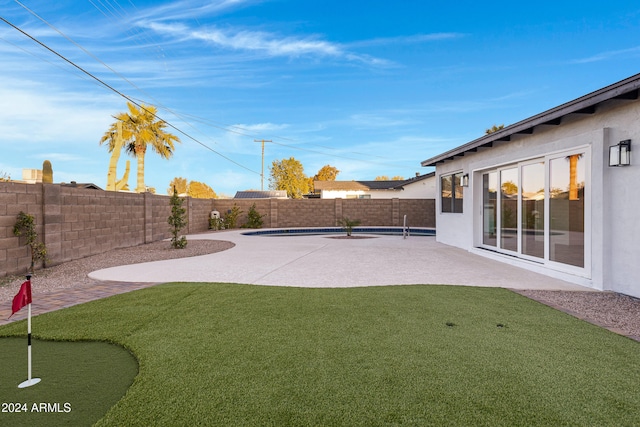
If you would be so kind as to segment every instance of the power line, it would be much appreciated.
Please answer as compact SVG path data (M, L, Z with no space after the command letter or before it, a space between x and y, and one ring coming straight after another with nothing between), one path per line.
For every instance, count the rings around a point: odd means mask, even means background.
M149 98L154 100L154 104L172 114L178 118L183 120L186 125L197 131L199 131L182 117L178 114L162 104L150 94L139 87L133 82L118 72L82 46L53 25L17 0L13 0L31 14L37 18L77 47L89 56L101 64L116 75ZM125 10L118 4L119 8ZM100 9L98 9L106 16ZM115 10L114 6L111 7ZM94 7L96 7L94 3Z
M220 153L193 137L157 115L149 111L140 104L128 96L119 91L73 62L24 31L1 16L0 19L1 20L33 41L71 65L98 82L102 85L143 110L151 114L159 120L163 121L170 127L200 145L230 162L250 172L257 174L258 173Z
M178 113L165 106L130 80L118 72L39 15L17 0L13 0L34 16L40 20L92 58L126 82L155 101L156 105L184 121L190 127L199 132L185 117L190 117L191 121L195 119L201 123L227 132L249 137L257 136L249 130L241 127L225 124L193 115ZM139 107L144 109L141 104L130 97L125 95L55 51L6 20L0 17L5 22L31 39L101 84ZM292 149L353 161L396 167L403 165L361 159L304 148L294 145L270 141L275 144ZM258 173L240 164L218 152L155 114L153 115L168 124L172 128L209 150L229 161L253 173ZM124 18L122 13L126 13L120 4L116 3L121 12L107 0L102 1L97 0L106 11L114 17L118 15ZM384 159L382 156L371 156L371 154L350 151L349 153ZM326 150L337 150L336 148L317 145L309 143L303 143L313 145ZM106 13L90 0L91 4L105 16L108 17ZM293 139L279 136L275 136L276 139L297 142ZM264 179L264 158L262 159L263 167L261 175ZM218 123L223 126L216 125L212 123ZM50 63L47 59L40 58Z

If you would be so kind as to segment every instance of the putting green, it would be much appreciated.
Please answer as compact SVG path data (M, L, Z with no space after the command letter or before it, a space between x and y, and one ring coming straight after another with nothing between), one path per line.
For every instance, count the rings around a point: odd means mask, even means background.
M138 364L134 356L122 347L104 342L59 342L32 340L32 376L41 378L42 382L27 388L19 389L18 384L27 379L27 338L0 338L0 394L3 398L0 404L0 425L24 426L81 425L93 425L125 394L138 372Z

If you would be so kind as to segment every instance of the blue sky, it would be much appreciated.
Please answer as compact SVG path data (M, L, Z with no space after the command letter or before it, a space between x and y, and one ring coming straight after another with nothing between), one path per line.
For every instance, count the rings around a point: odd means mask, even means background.
M164 195L171 179L177 176L207 183L218 193L232 196L237 190L260 189L261 149L254 139L273 140L265 146L265 189L268 185L268 167L273 160L296 157L311 176L327 163L340 169L340 180L369 180L381 175L409 177L432 170L419 166L421 161L481 136L493 124L511 124L640 72L640 4L636 1L590 2L579 1L491 2L379 1L210 0L158 1L122 0L58 0L54 2L0 0L0 16L132 99L159 107L159 116L190 136L174 131L182 140L171 160L163 160L150 151L146 158L145 183ZM0 170L20 180L23 168L40 168L44 159L52 161L55 182L92 182L105 187L109 154L98 142L117 112L126 111L126 100L0 21ZM129 187L135 188L135 162L133 158ZM118 175L124 173L125 154L119 160Z

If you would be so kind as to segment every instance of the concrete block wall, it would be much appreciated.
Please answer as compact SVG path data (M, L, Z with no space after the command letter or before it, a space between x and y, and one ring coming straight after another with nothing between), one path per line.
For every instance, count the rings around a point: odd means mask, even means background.
M31 256L25 244L26 241L24 237L19 238L13 235L13 230L17 216L20 211L33 215L35 219L36 231L39 235L43 235L43 197L42 190L43 184L34 184L8 183L2 182L0 186L0 277L3 276L2 272L26 272L31 262Z
M12 235L17 214L22 211L34 216L38 235L48 248L48 266L106 252L113 249L133 246L169 238L170 234L167 220L171 213L170 197L161 195L110 192L63 186L59 184L29 184L0 182L0 276L25 273L30 265L30 255L24 239ZM209 217L211 210L219 210L224 217L235 204L242 211L237 226L245 225L250 207L255 203L257 212L263 216L264 228L299 227L335 227L341 218L359 219L364 226L400 226L404 213L409 217L408 225L415 227L435 227L435 200L375 199L311 199L299 200L277 199L234 200L226 199L197 199L187 198L184 203L189 224L183 233L199 233L208 231Z
M426 227L435 228L436 224L435 215L435 199L399 199L398 208L398 217L399 225L402 225L404 216L407 215L407 225L411 227Z
M346 199L342 201L342 213L343 217L353 220L359 220L361 226L375 226L380 225L395 226L402 225L398 223L398 214L397 209L398 199ZM340 218L336 218L338 221Z
M147 204L150 205L151 211L150 217L147 210L147 220L151 227L147 226L147 233L145 237L144 243L148 243L172 237L169 230L168 219L171 213L170 197L144 193L148 200ZM188 218L188 198L183 203L183 208L187 209L186 214ZM184 229L185 233L188 231Z
M48 184L44 184L45 200L45 232L43 239L49 253L50 264L55 264L105 252L112 249L137 245L144 242L144 198L138 195L129 193L107 192Z
M415 227L435 227L435 200L431 199L307 199L300 200L280 199L233 200L224 199L214 199L212 208L219 211L223 217L235 204L242 212L239 219L239 227L246 222L246 216L252 203L256 203L256 210L263 216L264 228L305 227L329 227L336 226L341 218L359 219L362 226L401 226L404 214L408 216L408 225Z
M335 205L343 201L341 199L327 200L329 199L286 200L277 200L278 212L278 223L276 227L319 227L336 226Z
M23 211L35 217L36 228L39 238L47 247L48 266L106 252L113 249L133 246L169 238L170 234L167 220L170 215L169 197L147 193L141 194L104 191L62 186L58 184L29 184L0 182L0 278L9 274L21 274L26 272L30 264L30 254L24 239L12 235L18 212ZM187 210L187 215L193 219L185 233L206 231L208 227L207 219L211 208L211 200L198 200L194 202L188 197L183 205ZM188 206L197 211L193 213Z
M263 215L263 227L266 228L278 227L277 222L280 213L277 209L277 202L280 202L284 200L268 199L242 199L238 200L230 199L214 199L212 202L212 210L217 210L223 219L235 205L242 211L238 219L238 226L241 226L247 222L247 215L251 206L255 203L257 212L261 215ZM272 206L276 206L276 210L272 212ZM271 204L276 201L275 205Z
M190 205L188 211L189 214L188 219L187 232L191 234L196 233L204 232L208 231L209 219L212 208L212 199L203 199L189 198Z

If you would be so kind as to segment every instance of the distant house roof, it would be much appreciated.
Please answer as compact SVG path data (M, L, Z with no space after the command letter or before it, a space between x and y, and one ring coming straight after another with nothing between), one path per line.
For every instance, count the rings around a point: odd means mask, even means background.
M604 102L616 100L637 100L640 96L640 73L633 76L571 101L506 127L493 133L488 134L463 145L421 162L421 166L432 166L470 154L479 150L510 141L512 137L518 134L533 134L535 128L543 125L548 126L555 126L560 125L564 118L571 114L577 114L588 115L596 113L598 106Z
M250 190L245 191L237 191L233 199L267 199L271 198L282 199L286 199L288 198L286 190L276 190L266 191Z
M80 188L91 189L102 190L102 188L101 188L95 184L91 183L78 183L74 181L71 181L71 183L61 183L61 186L70 187Z
M314 188L318 191L359 191L382 190L402 190L406 185L426 179L435 176L434 172L431 173L417 176L413 178L405 180L385 180L363 181L314 181Z

